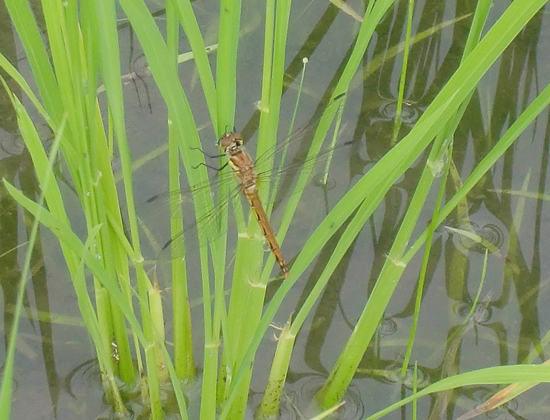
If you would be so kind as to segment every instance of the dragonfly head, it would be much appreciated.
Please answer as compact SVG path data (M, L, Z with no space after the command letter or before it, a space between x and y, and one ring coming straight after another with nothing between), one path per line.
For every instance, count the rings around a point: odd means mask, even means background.
M226 151L232 148L240 148L243 144L243 140L242 135L236 132L227 132L219 139L219 144L222 149Z

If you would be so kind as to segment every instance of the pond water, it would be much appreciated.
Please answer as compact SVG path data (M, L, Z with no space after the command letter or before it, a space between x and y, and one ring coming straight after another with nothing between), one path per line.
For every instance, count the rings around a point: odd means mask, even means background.
M417 335L411 359L418 364L419 388L451 375L484 367L522 363L550 330L550 310L545 304L549 291L550 212L547 193L549 140L546 110L470 193L460 215L456 211L435 233L427 269ZM25 300L16 357L12 419L110 418L110 406L104 401L99 369L92 343L79 316L75 295L55 236L42 228ZM325 381L365 305L413 195L427 156L422 156L390 190L333 275L314 311L298 336L283 400L282 418L310 418L310 399ZM313 229L351 186L391 149L402 54L391 49L403 41L407 4L403 1L390 10L369 47L363 65L349 90L340 137L347 145L338 150L332 163L330 188L308 186L291 231L282 247L287 260L292 261ZM550 74L549 13L543 9L496 63L475 92L453 139L452 162L463 181L536 95L547 85ZM296 127L300 127L315 119L318 103L330 96L332 79L341 69L360 24L329 2L304 2L293 6L287 54L287 84L280 121L289 121L304 56L309 60ZM341 418L360 420L411 393L411 374L403 378L398 374L406 352L422 261L421 252L409 263L374 339L365 354L346 396ZM413 34L439 27L432 35L412 44L400 138L407 134L459 64L476 2L416 1ZM134 172L138 204L167 189L166 170L166 108L152 78L145 74L125 87L126 117L133 158L137 159L155 150L161 153ZM260 115L254 105L261 95L263 12L257 5L243 5L238 74L236 128L253 144ZM7 343L27 236L24 214L3 190L0 205L1 280L3 299L2 329ZM0 162L3 176L34 197L38 190L30 158L18 134L13 109L2 93ZM421 418L455 418L474 407L500 388L486 384L420 400ZM180 75L197 119L205 152L216 153L215 140L193 62L180 63ZM492 414L501 418L541 419L547 416L545 385L540 385ZM314 265L302 275L275 321L280 324L304 302L335 246L330 240ZM146 64L129 27L122 22L119 30L126 73L141 71ZM216 43L217 13L213 4L193 3L208 46ZM198 278L190 277L196 357L202 357L200 285ZM491 244L483 287L473 315L469 315L482 275L486 248L451 229L464 227L465 220L470 228ZM258 364L252 381L251 408L260 402L271 363ZM25 75L28 65L20 44L10 35L11 43L4 42L1 50ZM270 331L259 351L269 361L275 345ZM414 238L422 232L434 214L428 208L417 225ZM492 7L488 25L493 24L506 6L498 2ZM76 215L79 209L68 179L65 194ZM412 419L409 406L383 418ZM451 196L459 186L458 178L449 177L445 190ZM167 239L168 224L153 231L162 245ZM146 225L154 225L159 215L142 213ZM163 27L163 10L151 4L159 23ZM362 1L346 3L363 15ZM189 48L182 34L181 53ZM545 361L546 350L533 363ZM436 189L429 201L436 202Z

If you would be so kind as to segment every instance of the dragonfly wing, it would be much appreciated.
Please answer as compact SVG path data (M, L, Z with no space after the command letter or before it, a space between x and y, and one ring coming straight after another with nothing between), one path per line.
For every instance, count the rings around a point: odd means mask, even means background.
M193 191L207 186L213 188L210 184L174 192L166 192L150 197L143 205L138 207L138 214L142 215L142 228L148 240L144 247L143 253L150 260L167 262L171 260L185 257L186 248L192 247L197 248L199 244L198 238L206 239L206 241L213 241L225 232L225 228L219 226L220 215L227 212L229 201L240 192L240 188L234 186L234 175L230 173L231 177L215 177L214 187L221 182L232 182L231 191L229 195L221 199L213 209L197 220L194 206ZM182 218L183 229L172 237L168 232L170 228L170 219ZM172 213L169 209L175 209Z

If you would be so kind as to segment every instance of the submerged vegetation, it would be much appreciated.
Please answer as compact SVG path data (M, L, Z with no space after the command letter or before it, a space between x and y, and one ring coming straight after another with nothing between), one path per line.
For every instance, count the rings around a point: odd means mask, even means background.
M338 283L363 230L373 229L374 212L384 204L387 208L382 225L392 224L373 266L370 277L355 294L365 299L349 334L341 340L327 376L312 394L320 418L340 409L354 377L369 375L387 378L393 374L408 392L386 402L386 408L364 402L370 419L379 418L411 402L414 419L419 398L433 395L429 418L440 418L449 411L454 389L482 384L512 384L472 414L492 409L549 378L547 365L529 365L543 349L549 335L540 336L532 355L523 349L517 365L488 367L459 374L458 361L462 340L482 323L477 312L492 305L483 290L489 253L499 258L508 283L522 274L518 235L522 209L509 216L507 254L500 252L497 229L477 228L470 219L473 196L484 189L495 195L488 177L500 160L550 102L550 87L526 94L520 109L502 119L496 140L473 133L476 160L466 165L468 119L482 119L479 85L519 35L525 37L547 1L541 0L514 1L496 16L491 16L491 2L482 0L450 21L430 20L428 5L417 18L414 1L381 0L366 2L363 13L335 0L307 37L298 30L307 8L294 21L289 0L267 0L262 21L253 28L241 16L247 5L230 0L220 0L216 43L210 43L190 1L167 1L163 19L156 19L142 0L43 1L40 13L23 0L4 1L29 68L25 72L1 54L2 80L39 187L29 193L22 176L4 176L2 195L10 195L33 219L10 332L0 400L0 418L9 418L16 345L26 288L39 247L39 224L57 237L84 323L95 348L104 393L114 416L162 418L174 411L182 418L241 419L249 409L262 419L279 415L297 339L308 318L314 317L320 336L328 333L329 324L314 313L326 290ZM260 195L269 214L276 214L275 232L285 254L285 238L303 229L297 221L305 201L313 231L297 239L299 252L290 259L290 275L283 281L255 218L235 197L233 173L211 176L208 168L225 166L224 155L214 165L208 158L213 140L234 126L239 96L252 97L254 89L261 94L259 107L242 131L247 140L257 131L258 172L275 172L274 180L260 185ZM414 351L425 291L434 271L434 255L442 255L437 231L453 216L456 222L446 230L461 239L462 251L447 257L448 287L457 302L469 302L463 321L436 346L445 346L445 356L436 376L423 380ZM407 334L408 345L394 370L363 365L379 343L381 326L401 278L410 276L412 258L418 258L418 282L405 312L411 319ZM143 149L131 139L125 84L145 81L166 105L166 141ZM304 189L321 166L325 194L330 188L329 176L341 152L349 154L349 181L321 218L307 202ZM309 66L335 68L326 87L310 82L302 71L337 16L348 22L341 52L310 60ZM468 35L437 77L423 68L419 57L436 56L438 47L422 43L439 37L447 27L460 24ZM158 160L168 182L165 194L151 194L160 199L139 212L140 167ZM127 53L119 47L120 25L130 25L148 64L124 76L121 58ZM304 130L284 136L286 93L297 92L292 122L304 101L315 101L317 109ZM271 367L262 385L262 398L250 408L253 368L270 357ZM476 287L466 284L466 254L475 248L484 254L483 269L476 273ZM389 97L390 117L368 118L368 108L380 108L382 85ZM247 34L263 34L262 57L242 53L254 43ZM287 320L267 350L261 347L275 321ZM192 319L191 292L200 289L200 322ZM290 303L294 286L305 276L309 278L299 302ZM394 185L412 182L404 206L395 195ZM263 67L242 76L241 57ZM191 61L195 74L180 75L178 63ZM170 229L169 242L155 236L161 224ZM414 107L405 98L417 96L416 116L406 117ZM306 41L297 48L292 43L294 30ZM368 160L361 155L363 137L368 137ZM300 145L276 140L301 136ZM165 204L163 219L150 209ZM501 195L511 194L511 185L502 185ZM358 119L353 135L348 127L353 118ZM192 196L192 207L182 209L182 203ZM190 390L199 384L201 391L197 399ZM292 62L287 48L296 48Z

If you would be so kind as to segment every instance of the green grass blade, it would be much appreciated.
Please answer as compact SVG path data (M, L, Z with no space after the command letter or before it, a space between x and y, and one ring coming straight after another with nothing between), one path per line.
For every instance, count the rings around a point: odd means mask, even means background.
M178 1L172 0L172 3L178 12L178 15L192 50L199 77L209 111L213 127L218 131L218 117L217 94L213 76L207 54L207 50L194 13L191 4L189 0Z
M216 68L218 119L219 126L215 128L218 135L233 127L235 111L237 69L237 55L238 47L241 10L241 0L222 0L220 3L220 22L218 40L218 50Z
M28 2L15 0L6 0L5 3L15 28L23 45L38 88L47 111L55 123L59 123L62 117L63 113L62 109L59 105L59 92L54 73L50 63L49 56L44 46L41 35ZM51 123L50 119L47 117L46 122Z

